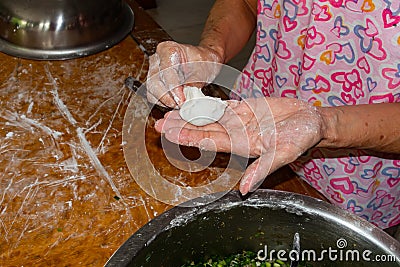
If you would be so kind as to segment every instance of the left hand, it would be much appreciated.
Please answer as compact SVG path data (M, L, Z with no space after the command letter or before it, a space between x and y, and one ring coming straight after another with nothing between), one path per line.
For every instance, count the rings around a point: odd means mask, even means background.
M181 119L177 110L167 113L165 117L156 123L156 130L165 134L166 138L172 142L188 146L194 146L204 150L233 153L241 156L252 157L258 157L246 170L242 177L239 189L242 194L246 194L255 190L259 187L267 175L281 167L296 160L303 153L315 145L322 139L323 121L316 108L303 101L287 98L255 98L241 101L228 101L228 106L223 117L216 123L200 127L192 125Z
M201 88L206 84L213 80L218 74L221 68L222 58L217 52L210 48L205 46L196 46L185 44L181 44L171 41L166 41L158 44L156 53L149 57L149 70L147 78L147 95L149 102L163 106L174 108L181 105L185 101L185 97L183 93L183 85L186 85Z

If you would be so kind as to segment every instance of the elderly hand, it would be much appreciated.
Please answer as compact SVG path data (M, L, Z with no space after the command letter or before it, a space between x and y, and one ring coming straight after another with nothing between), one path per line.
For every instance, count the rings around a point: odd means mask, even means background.
M156 130L163 133L168 140L183 145L200 147L200 149L223 152L229 152L243 156L258 157L246 170L241 180L240 190L243 195L255 190L262 182L266 176L282 166L292 162L307 150L315 145L321 140L324 123L316 108L300 100L285 98L256 98L243 101L228 101L228 107L224 115L219 122L200 127L192 125L182 120L177 111L168 112L165 117L156 123Z
M183 85L194 86L200 88L209 83L216 77L220 69L220 64L214 63L222 63L222 57L215 51L207 47L180 44L170 41L159 43L156 53L149 58L149 70L147 78L147 90L148 100L153 103L174 108L181 105L185 100L183 92Z

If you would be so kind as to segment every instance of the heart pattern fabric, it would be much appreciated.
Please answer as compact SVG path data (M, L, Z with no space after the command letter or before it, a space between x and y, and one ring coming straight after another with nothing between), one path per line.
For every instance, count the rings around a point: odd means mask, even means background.
M259 0L258 7L256 45L247 65L238 79L235 87L242 98L264 95L274 97L292 97L306 101L316 106L338 106L395 102L400 102L400 34L400 0ZM400 160L395 160L396 156L380 158L368 155L365 151L351 150L337 154L333 150L327 151L313 149L291 165L300 176L334 203L358 215L383 228L400 223Z

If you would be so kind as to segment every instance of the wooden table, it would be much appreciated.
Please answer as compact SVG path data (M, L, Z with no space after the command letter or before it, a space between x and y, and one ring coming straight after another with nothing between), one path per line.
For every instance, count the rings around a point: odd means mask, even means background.
M102 266L119 246L139 228L153 218L171 207L150 197L137 185L129 172L123 155L122 130L124 115L132 94L124 85L125 77L132 76L144 82L147 72L149 54L153 53L158 42L169 39L168 35L133 2L129 2L135 13L135 28L131 35L115 46L103 52L82 58L63 61L35 61L16 58L0 53L0 262L0 266ZM318 193L285 169L277 172L264 186L321 197Z

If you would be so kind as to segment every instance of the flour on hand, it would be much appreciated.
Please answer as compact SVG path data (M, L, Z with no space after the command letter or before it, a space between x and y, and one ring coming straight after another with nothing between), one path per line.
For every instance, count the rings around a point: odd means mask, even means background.
M223 115L227 106L227 104L219 98L210 97L203 94L199 88L188 86L184 86L184 94L186 99L179 111L181 118L190 123L197 126L202 126L213 123L219 120Z

